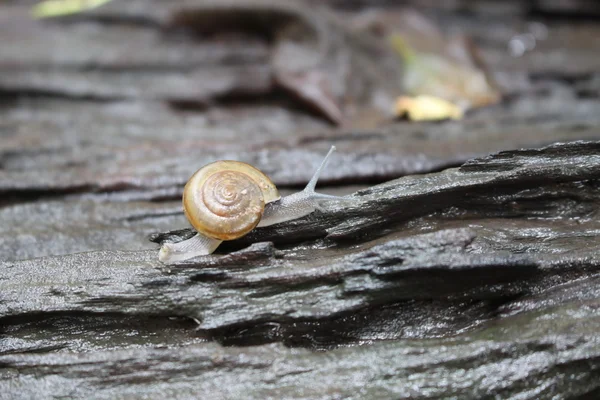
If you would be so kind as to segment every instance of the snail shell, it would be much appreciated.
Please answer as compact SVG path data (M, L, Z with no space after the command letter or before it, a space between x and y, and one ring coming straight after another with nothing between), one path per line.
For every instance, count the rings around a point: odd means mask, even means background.
M246 163L235 161L224 160L208 164L196 172L190 179L184 188L183 199L184 212L191 225L200 233L211 238L222 240L232 240L243 236L253 229L261 221L265 204L281 199L279 193L274 183L261 171Z

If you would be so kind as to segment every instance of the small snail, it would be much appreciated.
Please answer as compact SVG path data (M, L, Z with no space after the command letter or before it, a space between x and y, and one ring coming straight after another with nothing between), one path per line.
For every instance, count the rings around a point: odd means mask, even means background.
M315 187L321 173L335 148L333 145L304 190L282 198L273 182L261 171L246 163L235 161L218 161L207 165L198 170L185 185L183 196L184 213L190 223L198 233L192 238L176 243L164 243L159 252L159 260L166 264L181 261L200 255L207 255L213 253L222 241L236 239L245 235L253 229L299 218L311 213L320 207L322 201L343 200L341 197L315 193Z

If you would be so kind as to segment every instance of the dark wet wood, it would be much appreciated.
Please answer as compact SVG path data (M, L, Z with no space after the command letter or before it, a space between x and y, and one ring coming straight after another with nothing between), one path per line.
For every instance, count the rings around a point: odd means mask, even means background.
M560 9L551 2L463 2L463 9L420 2L422 10L446 32L469 33L505 96L500 105L470 112L462 122L418 123L388 120L366 94L377 92L380 98L400 94L395 80L403 71L378 40L356 30L366 20L392 25L401 11L381 0L382 12L360 13L362 2L329 2L340 9L256 0L118 1L80 16L44 21L28 21L26 0L0 5L0 38L12 44L0 50L0 398L207 398L367 398L596 398L600 392L599 245L600 119L596 6L568 0ZM201 165L220 158L248 161L269 174L286 195L304 185L332 143L338 148L322 177L321 191L349 195L346 203L334 204L301 219L261 229L220 247L218 253L169 267L157 260L158 242L191 236L178 199L186 179ZM509 53L509 40L528 33L537 34L535 47L516 57Z

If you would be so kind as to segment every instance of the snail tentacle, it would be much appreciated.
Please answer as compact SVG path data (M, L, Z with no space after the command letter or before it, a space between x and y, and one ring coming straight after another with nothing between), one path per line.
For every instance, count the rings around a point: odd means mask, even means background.
M348 200L343 197L317 193L315 192L315 188L321 174L335 149L335 146L332 146L320 165L304 189L300 192L284 197L278 201L273 202L266 205L262 219L257 226L262 227L268 226L302 217L322 208L322 202L335 201L343 201Z
M315 193L315 189L319 178L327 163L331 157L332 153L336 150L336 146L331 146L331 147L327 154L311 178L303 191L304 192Z
M197 256L208 255L214 252L219 245L221 244L222 240L210 238L199 233L189 239L175 243L164 243L161 247L159 253L159 260L162 262L167 264L186 260Z

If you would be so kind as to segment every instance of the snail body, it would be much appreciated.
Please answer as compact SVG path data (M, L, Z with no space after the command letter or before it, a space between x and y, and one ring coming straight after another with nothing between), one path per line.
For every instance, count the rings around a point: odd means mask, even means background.
M321 202L342 199L341 197L315 193L315 186L322 171L335 148L333 146L305 188L300 192L281 198L275 185L268 176L249 164L237 161L218 161L207 165L198 170L185 185L183 196L183 206L185 215L190 223L198 233L192 238L176 243L166 243L162 245L159 254L159 260L165 263L171 263L181 261L201 255L211 254L225 240L232 240L242 237L256 227L267 226L299 218L311 213L320 207Z

